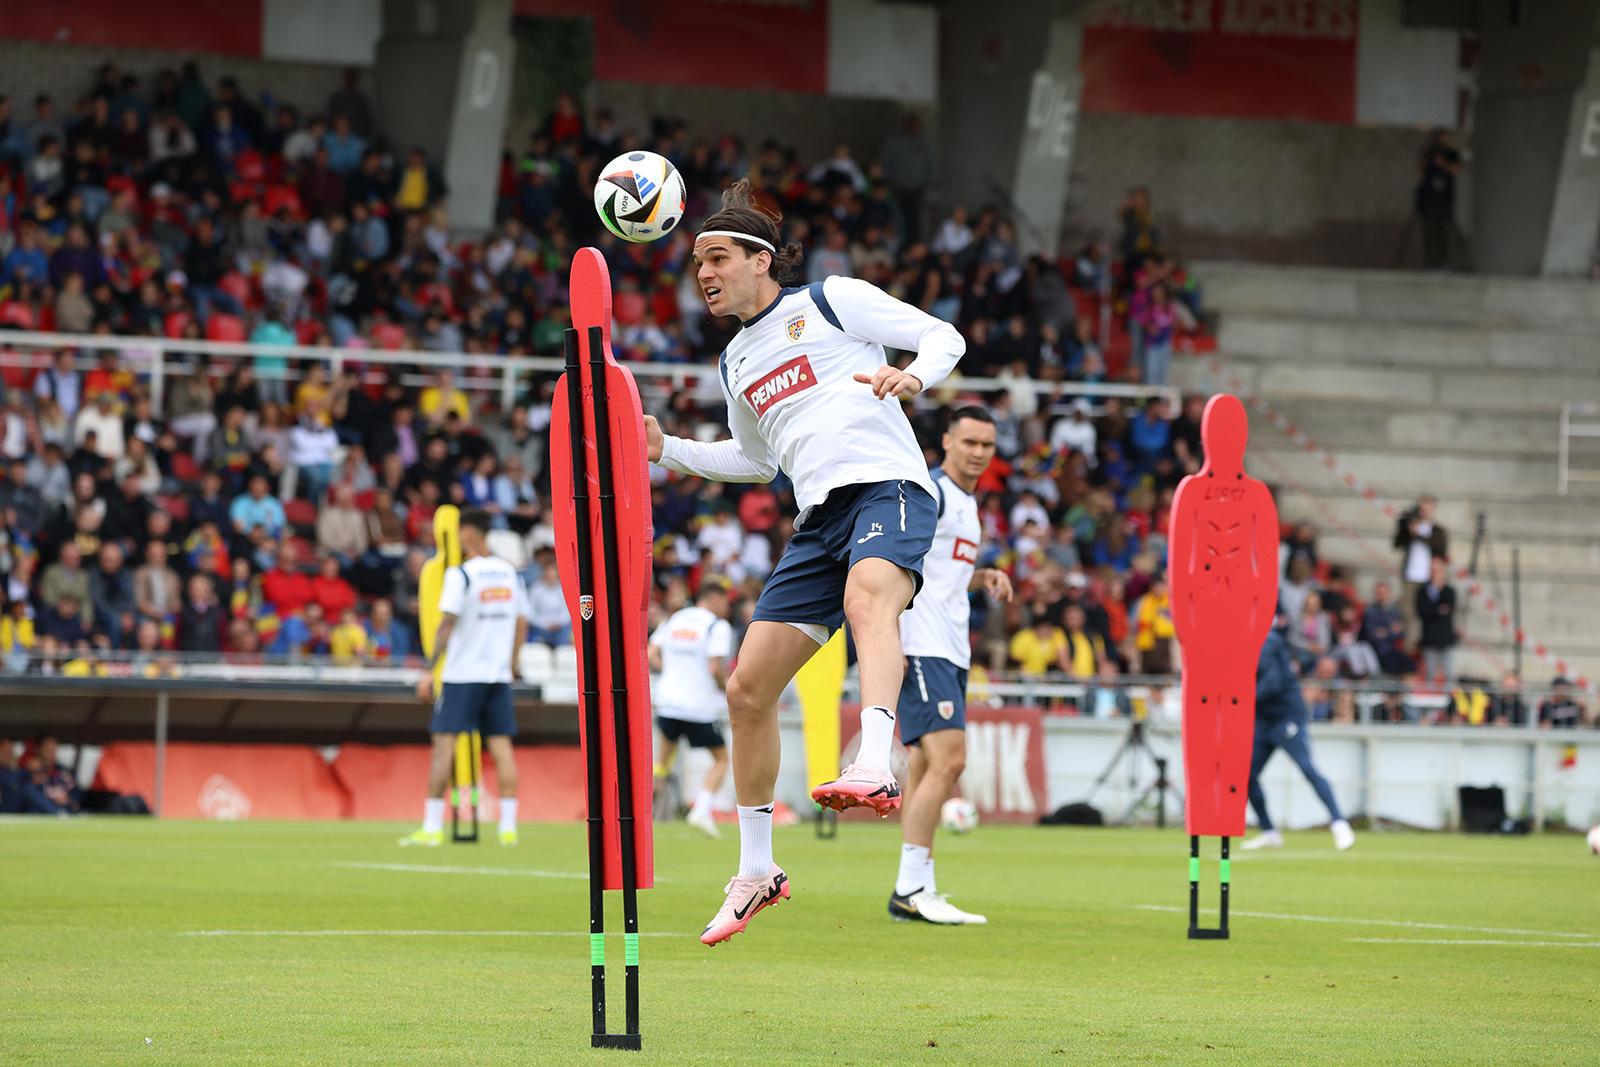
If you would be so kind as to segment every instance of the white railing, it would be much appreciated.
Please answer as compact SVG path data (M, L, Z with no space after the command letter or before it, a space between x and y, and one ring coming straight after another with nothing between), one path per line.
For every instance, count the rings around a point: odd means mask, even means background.
M469 391L498 391L500 408L508 411L514 403L524 373L561 373L565 360L555 357L489 355L457 352L363 349L297 345L267 345L143 336L71 334L31 331L0 331L0 366L42 368L49 364L49 352L61 350L117 352L134 372L147 376L153 411L161 414L166 380L178 372L173 356L205 355L224 360L255 358L314 360L326 363L335 374L348 362L368 367L369 380L378 381L371 367L409 366L459 371L457 387ZM1177 415L1182 395L1177 388L1113 383L1068 383L1031 381L1020 384L1042 398L1062 395L1133 399L1163 397L1169 401L1169 417ZM626 362L627 368L641 380L641 388L664 393L700 386L715 387L715 363ZM1019 383L1010 379L963 377L942 382L934 391L984 392L1018 388ZM258 377L294 379L294 372L261 369ZM402 377L402 384L426 384L426 377Z
M1568 495L1570 483L1574 481L1600 482L1600 467L1574 469L1572 465L1572 439L1600 439L1600 405L1589 403L1579 403L1563 402L1560 413L1558 448L1558 493L1564 497Z

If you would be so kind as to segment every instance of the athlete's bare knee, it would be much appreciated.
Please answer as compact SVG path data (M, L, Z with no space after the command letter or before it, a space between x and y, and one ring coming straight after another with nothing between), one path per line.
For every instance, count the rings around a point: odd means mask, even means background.
M930 776L952 783L962 775L966 765L966 754L963 747L939 755L931 759L926 773Z
M757 721L772 712L775 701L769 698L764 686L746 681L743 674L737 668L728 681L726 692L730 721L739 724Z

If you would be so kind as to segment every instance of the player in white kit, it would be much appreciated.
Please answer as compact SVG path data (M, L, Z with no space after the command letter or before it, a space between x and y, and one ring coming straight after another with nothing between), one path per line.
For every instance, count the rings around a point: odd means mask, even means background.
M703 577L695 604L682 608L663 622L649 638L648 653L651 669L657 673L653 696L660 766L666 765L679 742L685 739L691 747L708 750L713 760L685 820L711 838L720 837L711 809L714 793L721 787L729 765L727 748L718 724L728 709L725 694L729 675L733 633L727 619L730 604L728 582L718 577Z
M445 572L440 599L441 619L432 657L415 689L420 700L433 700L433 668L441 651L446 660L431 722L432 745L424 822L420 829L401 839L401 845L435 846L442 843L447 791L457 735L477 730L485 740L497 771L499 798L499 840L505 847L517 844L518 773L511 744L517 729L512 697L515 659L526 637L528 602L523 582L512 564L489 553L486 540L491 521L487 512L475 509L461 513L459 531L464 563Z
M903 790L901 863L887 910L896 921L921 921L942 925L985 924L987 918L955 908L938 890L934 874L933 843L942 804L950 796L965 766L965 695L971 655L969 592L981 588L1003 604L1011 599L1012 586L1005 572L994 568L975 568L982 532L974 489L995 455L996 429L993 417L980 406L954 410L942 439L944 459L932 474L939 505L936 532L924 564L925 586L915 605L900 617L901 638L908 665L899 705L899 732L910 753L908 780Z
M915 597L936 520L932 484L901 400L943 381L966 350L955 328L856 279L833 277L805 286L785 287L800 265L800 246L782 246L776 220L755 207L747 179L733 185L694 241L695 274L712 315L739 317L742 325L718 363L733 439L710 443L663 436L654 418L645 418L649 458L672 470L726 482L769 482L780 470L791 479L799 508L796 531L759 598L727 690L741 846L739 873L725 886L726 899L700 938L714 945L745 929L755 914L789 895L788 876L772 861L772 813L779 762L778 699L798 670L847 618L858 650L862 724L859 757L834 780L812 790L813 800L837 810L860 805L885 815L899 807L900 789L889 768L896 710L905 664L899 641L898 616ZM887 365L885 347L916 353L904 370Z

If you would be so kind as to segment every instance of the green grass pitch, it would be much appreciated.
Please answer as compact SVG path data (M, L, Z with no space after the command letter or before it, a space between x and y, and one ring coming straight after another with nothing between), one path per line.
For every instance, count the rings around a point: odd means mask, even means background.
M642 895L643 1061L750 1064L1408 1063L1567 1064L1600 1062L1600 864L1573 835L1504 839L1366 832L1351 853L1334 854L1324 833L1291 834L1284 851L1235 858L1232 941L1186 940L1187 840L1179 831L998 828L940 842L939 882L958 904L990 915L986 929L893 924L884 912L898 850L894 826L846 823L834 841L817 841L808 826L778 831L777 854L793 879L793 900L762 915L730 944L707 950L696 939L737 859L734 841L707 842L679 824L658 829L659 887ZM581 826L528 826L516 851L491 843L400 850L400 825L86 821L0 821L0 1058L9 1064L192 1064L611 1063L638 1054L588 1049L587 891ZM1203 900L1216 905L1216 841L1206 841ZM621 966L611 980L613 1028L621 1029Z

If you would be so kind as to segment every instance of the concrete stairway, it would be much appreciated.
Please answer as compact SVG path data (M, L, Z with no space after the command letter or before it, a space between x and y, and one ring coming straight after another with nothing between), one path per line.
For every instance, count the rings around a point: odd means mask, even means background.
M1524 630L1578 672L1600 679L1600 483L1574 483L1567 498L1557 495L1558 411L1563 401L1600 403L1600 285L1197 263L1205 304L1220 313L1220 356L1225 372L1236 375L1362 481L1402 509L1424 491L1437 495L1456 561L1467 561L1477 514L1483 513L1492 542L1479 561L1480 580L1497 600L1509 596L1511 547L1520 547ZM1397 569L1392 521L1260 414L1252 411L1251 472L1278 487L1281 514L1318 523L1323 557L1355 567L1364 587ZM1510 662L1510 641L1485 611L1468 610L1468 633L1488 654L1462 650L1462 673L1492 674L1498 662ZM1179 359L1173 379L1187 390L1208 391L1227 387L1203 362ZM1600 470L1600 441L1574 447L1573 465ZM1529 681L1548 681L1549 670L1531 653L1524 660Z

